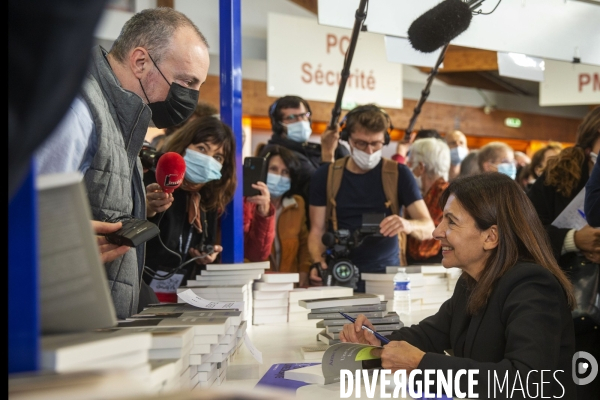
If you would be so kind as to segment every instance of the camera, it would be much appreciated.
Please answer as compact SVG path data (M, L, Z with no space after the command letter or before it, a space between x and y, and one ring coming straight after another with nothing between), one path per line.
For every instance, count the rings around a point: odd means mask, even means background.
M331 232L326 232L322 238L322 243L326 246L326 250L323 255L328 267L326 270L319 267L319 272L325 286L340 286L351 287L356 290L360 275L358 267L351 262L350 255L351 251L355 248L361 245L364 239L369 236L381 236L379 232L379 225L385 216L385 214L364 214L362 218L362 223L361 227L353 232L347 229L341 229Z
M139 155L143 168L148 170L155 171L157 163L159 159L164 153L161 152L150 146L146 143L142 147L140 151Z
M206 255L212 255L214 252L214 246L210 244L203 244L199 245L195 248L201 253L206 253Z

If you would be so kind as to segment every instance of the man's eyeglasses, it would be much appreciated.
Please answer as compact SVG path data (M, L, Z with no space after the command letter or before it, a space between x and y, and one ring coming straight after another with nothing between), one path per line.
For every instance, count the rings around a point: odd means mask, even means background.
M283 117L282 120L285 123L291 123L299 121L306 121L310 118L311 114L310 112L306 112L306 113L293 114L289 114L289 115Z
M357 150L365 151L369 146L375 151L379 150L383 147L384 143L383 141L366 142L366 141L361 140L357 140L351 139L352 143Z

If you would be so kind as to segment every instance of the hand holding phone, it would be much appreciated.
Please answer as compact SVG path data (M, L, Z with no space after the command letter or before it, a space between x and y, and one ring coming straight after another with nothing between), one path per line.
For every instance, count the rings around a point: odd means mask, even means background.
M267 159L263 157L247 157L244 159L243 172L243 197L250 197L262 194L258 189L253 188L253 184L260 182L266 183L267 175Z

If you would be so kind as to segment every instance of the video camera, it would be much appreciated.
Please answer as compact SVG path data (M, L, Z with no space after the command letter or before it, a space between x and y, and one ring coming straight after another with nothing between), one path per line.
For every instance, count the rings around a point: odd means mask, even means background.
M371 236L381 236L379 226L386 214L364 214L362 218L362 224L360 228L353 232L347 229L342 229L332 232L326 232L322 238L322 243L326 246L326 250L323 254L328 268L324 269L318 266L320 276L325 286L340 286L351 287L356 290L360 274L358 267L351 262L350 255L351 251L355 248L360 246L366 237Z

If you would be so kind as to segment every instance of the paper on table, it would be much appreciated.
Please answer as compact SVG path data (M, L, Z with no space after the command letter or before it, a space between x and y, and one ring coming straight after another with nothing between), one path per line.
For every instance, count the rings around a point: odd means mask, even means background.
M233 309L244 310L244 302L227 302L213 301L202 298L197 295L190 289L189 289L177 294L179 298L189 304L200 308L211 309Z
M587 223L584 212L585 188L583 188L560 214L556 218L552 223L553 226L560 228L574 229L578 230L584 227Z
M244 334L244 342L246 347L250 352L255 359L261 364L263 363L262 354L253 344L246 331Z

